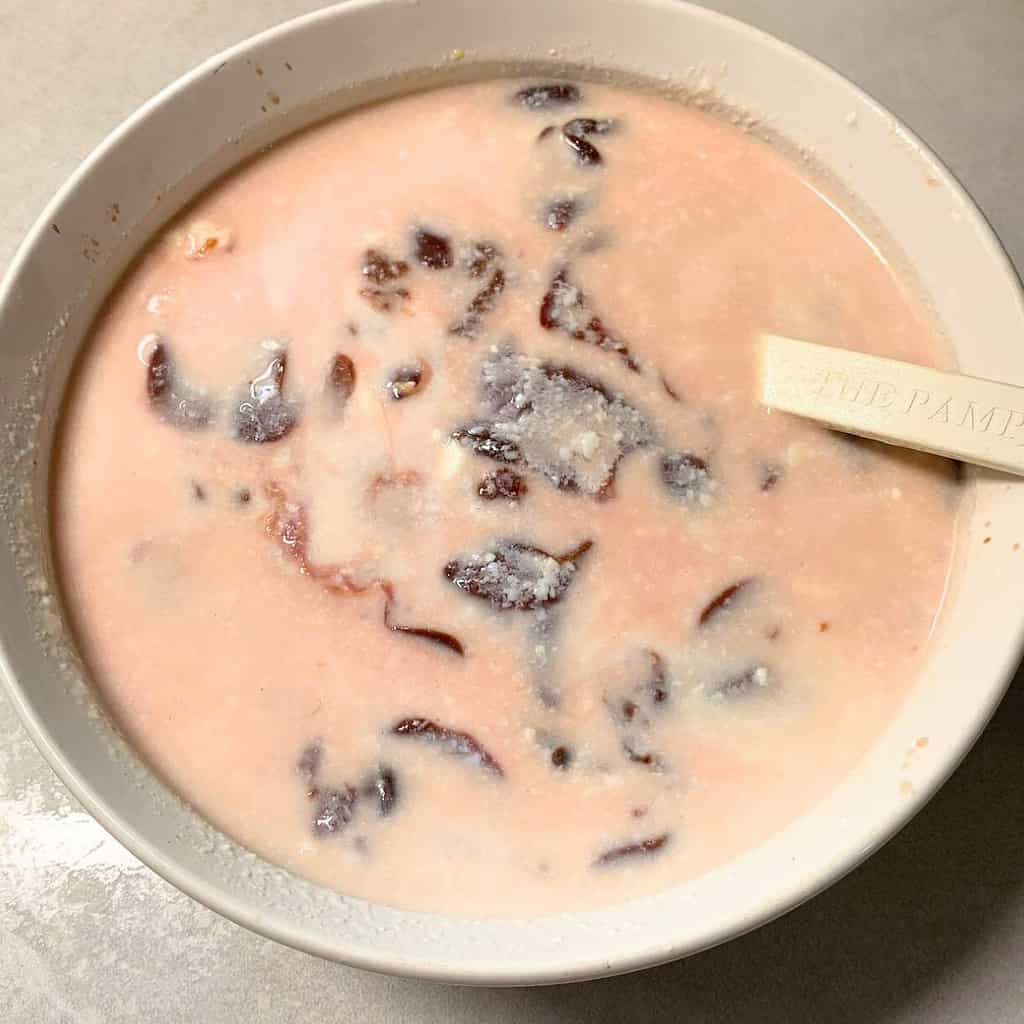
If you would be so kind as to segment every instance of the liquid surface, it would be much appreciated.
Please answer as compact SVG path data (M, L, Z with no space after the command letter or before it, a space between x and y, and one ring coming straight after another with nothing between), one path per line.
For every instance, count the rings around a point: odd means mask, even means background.
M944 352L924 315L870 243L781 153L727 124L663 98L605 87L489 82L412 96L340 118L281 145L215 187L138 262L100 319L68 403L54 506L63 584L83 653L114 716L150 763L206 817L258 853L342 892L396 905L459 913L533 914L612 903L704 872L770 836L840 781L893 715L918 674L944 590L954 537L958 487L949 463L859 443L756 406L754 339L762 329L936 365Z

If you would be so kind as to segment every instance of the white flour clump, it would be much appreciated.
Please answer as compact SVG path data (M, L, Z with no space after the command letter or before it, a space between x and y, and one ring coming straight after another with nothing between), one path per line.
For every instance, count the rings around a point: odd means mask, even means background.
M481 454L504 461L520 463L540 474L558 488L594 496L608 493L620 461L628 454L652 442L652 432L646 419L637 409L596 382L568 367L548 364L505 349L487 358L481 370L482 391L490 419L455 432L455 437Z

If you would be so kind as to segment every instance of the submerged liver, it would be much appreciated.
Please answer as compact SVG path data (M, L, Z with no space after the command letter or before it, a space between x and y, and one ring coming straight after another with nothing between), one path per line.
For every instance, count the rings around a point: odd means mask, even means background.
M344 892L382 902L461 913L536 913L611 903L694 876L763 841L826 792L853 767L915 682L943 594L955 531L956 487L948 463L856 443L756 406L753 339L764 329L935 364L944 352L921 309L879 254L789 158L739 129L665 98L596 86L500 81L417 95L347 115L278 146L215 187L136 264L100 318L67 405L55 499L56 535L65 589L85 657L112 712L153 767L210 820L264 856Z

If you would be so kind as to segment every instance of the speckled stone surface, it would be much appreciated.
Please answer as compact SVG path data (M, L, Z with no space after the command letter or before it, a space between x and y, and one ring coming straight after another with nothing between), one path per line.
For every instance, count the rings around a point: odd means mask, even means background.
M0 697L0 1019L7 1024L151 1024L315 1021L570 1024L574 1022L676 1022L1005 1024L1024 1019L1024 687L1019 679L981 741L950 783L905 831L853 875L777 923L689 961L628 977L550 990L467 990L374 976L317 960L252 935L194 903L144 868L80 810L37 753ZM106 0L0 0L0 263L6 261L44 202L94 144L142 101L202 58L269 25L319 6L307 0ZM822 58L858 82L915 128L952 167L988 215L1019 267L1024 267L1024 0L723 0L708 5L760 26Z

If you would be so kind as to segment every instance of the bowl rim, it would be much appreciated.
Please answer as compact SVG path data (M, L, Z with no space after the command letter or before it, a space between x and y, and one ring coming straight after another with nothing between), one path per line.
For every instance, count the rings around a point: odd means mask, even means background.
M566 956L533 971L498 961L468 967L439 956L412 961L397 955L369 952L340 935L327 942L247 905L239 896L215 885L175 859L122 818L72 765L18 682L0 641L0 682L30 737L67 789L109 833L152 870L187 895L237 924L294 948L365 969L423 979L468 984L527 985L558 983L621 974L678 959L744 934L787 913L848 874L897 833L926 805L971 749L1001 701L1024 650L1024 626L999 666L1002 680L961 727L959 744L928 777L902 810L879 816L869 840L853 851L844 846L829 868L770 902L747 907L725 919L696 946L686 940L640 948L611 962L601 956ZM18 247L0 283L0 311L6 307L21 276L61 206L124 139L156 109L186 93L213 68L310 26L402 0L346 0L274 25L212 55L158 91L118 125L81 162L45 206ZM669 10L684 17L718 25L755 46L770 48L816 75L835 79L865 106L894 124L940 175L980 230L980 240L1017 290L1017 300L1024 315L1024 284L988 219L950 169L921 138L867 92L825 62L764 31L732 17L682 0L629 0L632 5Z

